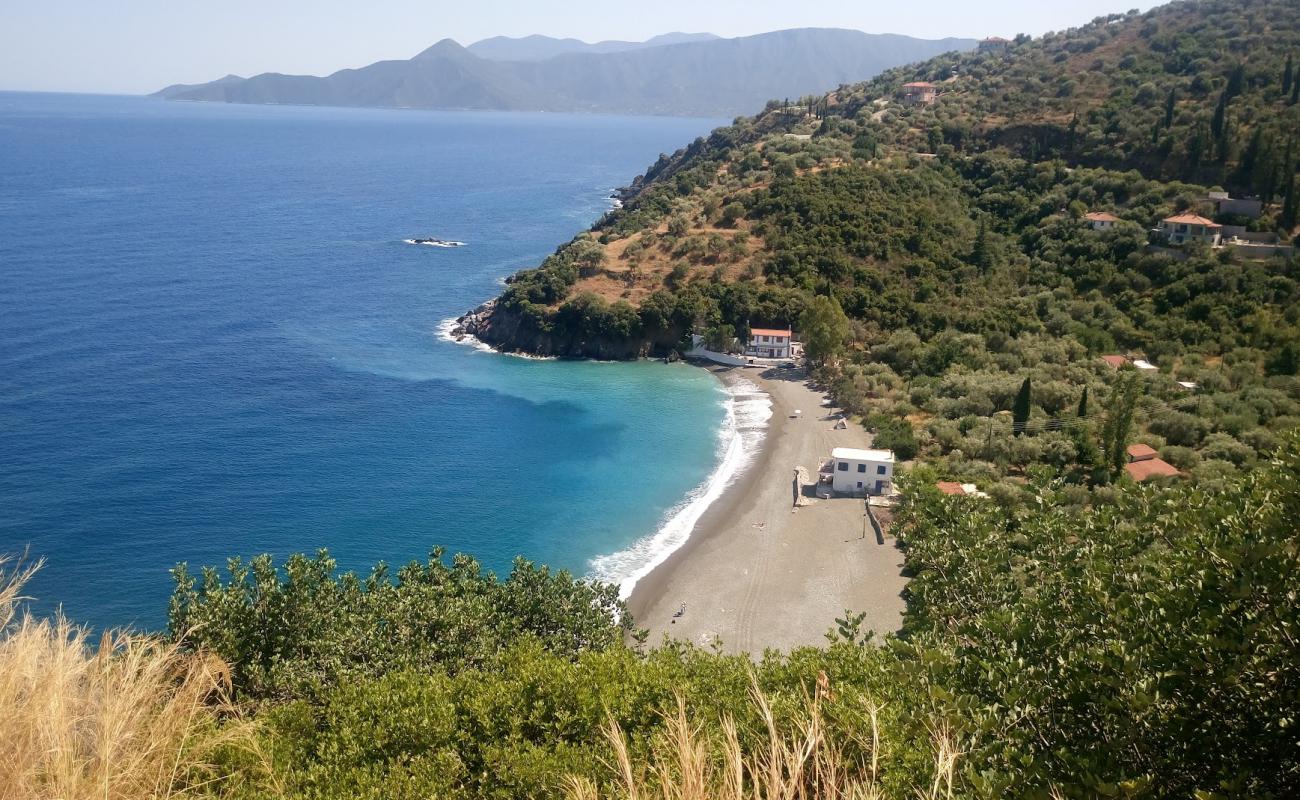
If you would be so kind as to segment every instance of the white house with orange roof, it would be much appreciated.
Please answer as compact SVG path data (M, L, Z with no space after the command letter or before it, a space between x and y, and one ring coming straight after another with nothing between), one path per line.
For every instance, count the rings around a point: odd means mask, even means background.
M787 329L752 328L749 338L744 350L746 356L761 358L791 358L793 350L792 330Z
M1085 214L1084 218L1090 225L1093 230L1107 230L1112 228L1121 221L1118 217L1107 212L1089 212Z
M1203 242L1213 247L1220 245L1222 226L1205 217L1193 214L1180 214L1161 220L1156 229L1157 233L1165 237L1170 244L1179 245L1191 242Z

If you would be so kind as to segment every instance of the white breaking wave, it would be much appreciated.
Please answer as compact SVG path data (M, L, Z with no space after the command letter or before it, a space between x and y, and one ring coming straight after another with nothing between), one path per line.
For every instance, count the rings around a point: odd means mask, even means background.
M437 330L439 338L454 344L471 347L480 352L493 353L499 355L534 360L558 360L552 356L538 356L525 353L503 352L480 340L471 334L466 333L458 339L452 332L457 326L459 318L453 317L443 321L437 326Z
M620 598L627 599L638 581L662 563L686 542L709 506L719 498L754 458L766 433L772 410L772 399L751 382L742 380L724 388L726 416L719 432L718 462L713 472L680 503L666 513L664 521L656 532L640 539L625 550L591 559L588 577L620 586Z
M439 338L452 343L471 347L482 352L496 352L493 348L470 334L466 334L459 339L451 333L458 326L458 318L452 317L441 322L437 328Z

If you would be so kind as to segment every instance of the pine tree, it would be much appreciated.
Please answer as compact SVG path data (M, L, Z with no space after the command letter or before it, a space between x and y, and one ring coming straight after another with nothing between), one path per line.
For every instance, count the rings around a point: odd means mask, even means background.
M1282 86L1281 91L1282 95L1286 95L1291 90L1294 77L1293 70L1293 62L1292 55L1288 53L1282 77Z
M1077 409L1077 416L1082 419L1087 417L1088 405L1088 387L1085 385Z
M1030 416L1032 399L1031 377L1026 377L1015 399L1012 410L1013 418L1013 434L1017 436L1021 435L1025 429Z

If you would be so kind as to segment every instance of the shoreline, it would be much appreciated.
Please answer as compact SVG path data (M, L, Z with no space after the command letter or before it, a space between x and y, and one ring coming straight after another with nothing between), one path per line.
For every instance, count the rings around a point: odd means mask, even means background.
M729 476L732 482L708 505L687 534L686 538L648 571L635 580L630 591L625 598L634 621L639 620L653 600L664 596L669 577L698 550L703 541L719 534L727 521L746 505L747 495L754 493L757 481L744 480L749 477L764 474L768 469L774 442L774 427L785 412L777 407L776 399L755 380L745 374L745 368L714 365L696 361L686 361L710 372L726 386L734 388L744 382L751 383L771 400L771 411L762 438L746 463Z
M703 482L691 489L676 506L672 507L656 528L619 550L592 556L587 577L618 584L621 598L631 605L639 595L648 593L642 586L671 570L676 559L685 558L701 534L716 530L722 517L741 499L737 488L748 485L740 480L750 473L762 474L775 412L772 394L761 387L756 371L714 364L702 360L686 359L682 362L706 370L718 380L727 396L727 415L718 434L728 438L719 442L718 461ZM742 401L740 393L746 391L762 394L769 408L756 444L748 452L744 441L745 431L736 411ZM533 360L556 360L552 357L541 357L500 351L467 332L458 339L453 333L460 319L452 317L439 324L436 331L442 340L478 351ZM633 564L628 575L600 574L602 564L612 564L605 572L614 574L618 560L632 558L642 548L646 549L643 560ZM704 506L687 529L676 532L682 520L698 510L694 506L703 500ZM729 483L712 500L705 500L714 484L720 481ZM727 461L734 447L738 463L729 471ZM668 538L657 547L656 539Z
M838 429L839 410L830 406L826 393L810 386L802 370L714 367L709 370L723 380L750 380L771 398L771 417L757 454L698 520L687 540L635 585L627 602L635 627L648 630L652 647L674 639L702 647L720 646L722 652L760 656L769 648L788 652L802 646L825 647L826 636L846 610L865 613L863 627L879 636L900 630L905 606L904 556L887 530L883 544L869 533L863 500L844 497L817 499L810 486L795 483L796 467L813 476L834 447L870 448L872 437L859 424Z
M810 486L794 487L796 467L813 476L834 447L871 448L872 438L859 424L836 429L840 414L825 392L812 387L802 369L732 367L687 359L690 365L708 370L729 394L731 406L720 433L731 440L719 442L719 457L710 475L665 516L657 528L621 550L592 557L587 578L617 583L635 628L648 630L652 646L676 640L703 647L719 646L723 652L761 656L768 648L788 652L802 646L820 647L845 611L865 614L863 628L881 635L901 630L905 601L904 557L887 528L883 543L868 534L863 500L843 497L816 499ZM767 405L759 439L746 448L744 423L736 413L751 385ZM443 339L482 351L499 352L470 335L455 339L449 321L439 328ZM733 447L745 450L737 467L727 469ZM688 528L680 524L695 515ZM602 571L601 561L614 562Z

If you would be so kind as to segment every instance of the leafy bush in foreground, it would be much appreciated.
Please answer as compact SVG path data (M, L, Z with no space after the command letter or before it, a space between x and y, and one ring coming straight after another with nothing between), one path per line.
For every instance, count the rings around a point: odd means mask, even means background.
M229 561L226 583L214 568L204 568L199 581L181 564L174 572L176 588L170 604L169 623L173 638L218 654L234 666L236 693L245 698L264 701L317 696L340 684L404 670L459 669L485 665L516 641L535 638L549 651L565 658L619 644L629 623L614 586L591 583L518 559L506 581L484 572L473 558L457 555L449 566L437 548L426 563L412 562L398 570L395 582L381 563L364 580L351 572L336 577L336 562L323 550L313 559L299 553L286 560L282 577L269 556Z

